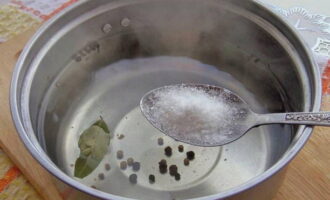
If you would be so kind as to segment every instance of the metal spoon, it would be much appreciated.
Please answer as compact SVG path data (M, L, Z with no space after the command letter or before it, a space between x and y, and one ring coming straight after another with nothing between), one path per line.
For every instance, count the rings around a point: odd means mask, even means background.
M209 85L199 84L180 84L161 87L153 90L144 95L140 102L140 107L143 114L152 125L167 135L179 141L198 146L220 146L235 141L246 133L250 129L256 126L266 124L292 124L311 125L330 126L330 113L326 112L310 113L306 112L284 113L258 114L253 112L244 100L234 93L224 88ZM154 108L160 100L159 96L157 94L179 88L196 89L204 92L211 97L217 98L226 106L233 110L222 119L227 121L225 123L220 120L218 124L226 124L223 126L219 126L218 131L214 132L214 129L200 131L199 124L192 121L188 123L182 123L181 120L171 120L170 123L160 120L158 110Z

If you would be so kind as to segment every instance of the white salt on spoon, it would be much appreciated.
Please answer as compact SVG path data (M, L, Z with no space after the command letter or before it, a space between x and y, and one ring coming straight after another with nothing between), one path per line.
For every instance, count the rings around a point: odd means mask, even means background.
M147 94L141 102L141 107L144 114L152 124L166 134L177 140L192 144L200 143L211 139L215 141L220 141L225 140L232 134L232 130L228 127L235 118L233 114L237 113L237 109L226 102L224 94L225 90L221 91L215 90L210 90L206 91L204 87L189 87L192 85L182 84L180 85L171 85L156 89Z
M257 114L251 111L249 107L239 96L228 90L220 87L200 84L180 84L161 87L149 92L141 99L140 106L142 112L152 125L169 136L177 140L194 145L201 146L217 146L226 144L234 141L246 133L251 128L257 125L264 124L279 123L296 124L319 125L330 126L330 114L325 112L321 113L286 113L264 114Z

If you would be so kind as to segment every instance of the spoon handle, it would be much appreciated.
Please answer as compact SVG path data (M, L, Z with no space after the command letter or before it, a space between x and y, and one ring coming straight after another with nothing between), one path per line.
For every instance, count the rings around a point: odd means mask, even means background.
M272 124L276 123L291 124L312 125L326 126L330 126L330 112L319 112L315 113L315 112L311 113L305 112L296 112L292 113L282 113L264 114L260 114L258 118L258 124Z

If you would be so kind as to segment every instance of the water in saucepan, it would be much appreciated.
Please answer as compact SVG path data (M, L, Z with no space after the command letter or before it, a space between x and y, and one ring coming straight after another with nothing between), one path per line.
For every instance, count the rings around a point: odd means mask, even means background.
M142 58L120 60L109 65L96 68L84 67L73 61L65 69L65 73L61 73L48 92L48 105L44 105L40 115L58 126L52 138L41 138L50 156L60 169L73 178L74 164L79 154L78 141L80 134L101 116L109 126L111 133L110 145L107 154L96 169L88 176L82 179L74 178L87 185L106 192L127 197L146 199L175 199L189 198L218 193L244 183L267 169L273 161L271 152L277 149L272 145L273 135L283 132L283 126L275 125L254 128L241 138L233 143L220 147L198 147L178 142L160 132L149 123L142 114L139 107L139 103L144 94L153 89L167 85L185 83L197 83L214 85L229 89L241 97L257 112L266 112L261 103L244 85L227 73L221 71L217 68L187 57L177 57L162 56L158 57ZM61 92L61 87L70 87L70 83L79 77L75 76L78 70L86 70L80 90L79 96L68 97L68 101L72 101L65 110L57 110L56 106L57 94ZM44 122L39 131L46 131L48 122ZM288 141L288 136L284 136L279 142ZM64 113L60 118L56 115L57 111ZM170 173L174 168L180 176ZM72 91L78 90L72 87Z

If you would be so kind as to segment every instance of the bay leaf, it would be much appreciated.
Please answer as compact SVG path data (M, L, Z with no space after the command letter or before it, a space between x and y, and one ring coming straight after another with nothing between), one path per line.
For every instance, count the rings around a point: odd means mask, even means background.
M99 126L101 128L107 133L111 133L110 132L107 125L103 119L104 118L100 117L101 119L95 122L93 125Z
M75 164L76 168L75 166L74 176L79 178L83 178L90 174L99 164L99 162L98 161L91 158L92 157L87 157L81 156L76 160Z
M105 122L101 119L96 122L82 133L79 139L78 144L80 151L80 155L78 159L77 159L75 163L74 176L79 178L83 178L87 176L97 167L104 157L107 152L110 141L110 132Z

